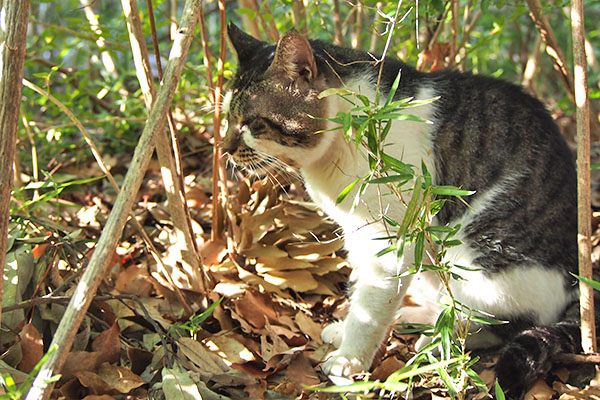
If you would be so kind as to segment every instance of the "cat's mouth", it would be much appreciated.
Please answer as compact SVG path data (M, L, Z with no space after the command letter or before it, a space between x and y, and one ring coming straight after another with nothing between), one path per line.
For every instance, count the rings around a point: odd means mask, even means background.
M290 170L295 170L294 163L290 160L286 160L284 161L279 158L260 152L248 147L243 147L245 148L238 149L232 154L228 154L230 162L234 165L241 168L251 174L261 177L278 174L283 171L290 172Z

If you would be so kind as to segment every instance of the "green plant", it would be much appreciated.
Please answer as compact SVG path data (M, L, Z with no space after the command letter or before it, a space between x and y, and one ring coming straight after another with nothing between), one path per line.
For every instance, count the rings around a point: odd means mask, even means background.
M29 390L32 383L42 366L53 352L57 350L57 346L53 346L48 351L36 365L21 384L17 385L12 377L8 374L0 376L0 382L5 389L6 393L0 394L0 399L2 400L6 399L17 400L24 398ZM61 376L57 375L49 379L49 382L55 382L59 380Z

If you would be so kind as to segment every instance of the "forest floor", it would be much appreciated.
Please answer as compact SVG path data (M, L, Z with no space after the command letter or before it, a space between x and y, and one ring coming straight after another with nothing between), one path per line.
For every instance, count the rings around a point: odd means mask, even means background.
M349 272L339 228L309 202L299 183L285 184L285 191L267 180L231 180L227 209L229 217L229 252L225 241L211 241L211 148L206 137L183 143L187 203L209 281L209 303L220 302L209 316L204 312L204 289L196 274L185 269L180 262L181 243L177 240L166 203L157 162L151 162L134 213L161 253L170 278L160 271L135 229L127 224L109 270L78 334L53 396L67 399L154 398L185 398L177 395L181 386L201 399L337 399L339 395L311 390L331 385L318 367L331 348L320 340L321 329L329 322L343 318L347 301L343 294ZM7 286L2 321L9 329L2 332L3 358L0 365L3 375L10 373L19 384L47 349L79 276L103 228L116 195L103 180L67 188L57 201L43 202L31 216L14 217L8 254L9 265L13 265L20 284ZM526 399L600 399L600 375L589 365L558 366L547 379L539 379ZM385 381L391 373L403 367L413 354L416 335L393 333L370 376L370 380ZM414 379L413 399L444 399L451 398L440 379L430 373ZM64 165L62 171L79 178L102 175L92 160ZM494 351L483 354L479 364L480 376L492 388ZM113 174L124 176L130 157L118 155L111 160ZM402 398L399 394L378 392L362 396L370 398ZM489 398L488 394L474 391L467 397L477 399ZM189 315L176 291L196 313ZM17 234L27 229L27 239ZM597 257L599 237L594 238Z

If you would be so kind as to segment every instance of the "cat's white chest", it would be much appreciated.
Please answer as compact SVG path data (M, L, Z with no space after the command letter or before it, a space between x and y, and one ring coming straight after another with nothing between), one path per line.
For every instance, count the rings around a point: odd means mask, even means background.
M400 221L406 207L383 185L369 184L358 200L357 195L363 182L359 182L340 204L336 204L336 200L342 191L358 179L369 174L370 170L365 149L356 146L353 142L346 142L340 130L322 133L331 136L322 141L321 145L329 147L326 157L302 171L307 189L313 200L318 205L345 230L345 234L349 235L367 225L380 220L383 214ZM402 110L403 114L417 115L430 123L404 120L393 120L391 129L386 140L385 153L407 164L414 166L414 170L417 175L421 174L421 163L425 162L431 174L435 176L435 167L433 161L433 143L432 136L435 129L435 102ZM349 107L342 99L331 99L329 113L334 116L340 111L347 112ZM436 96L434 90L425 86L418 93L416 100L427 100ZM375 93L371 93L359 81L353 84L363 95L366 91L368 97L375 97ZM410 195L404 195L404 201L410 200Z

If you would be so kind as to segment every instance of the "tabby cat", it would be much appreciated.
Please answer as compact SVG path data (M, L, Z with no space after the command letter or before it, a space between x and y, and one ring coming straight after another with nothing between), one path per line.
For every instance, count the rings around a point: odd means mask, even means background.
M419 166L423 160L429 167L434 183L477 191L463 202L448 200L436 219L436 225L462 225L459 235L463 244L447 252L447 260L470 269L455 271L464 279L452 281L453 296L473 309L485 311L509 324L485 329L471 336L468 345L473 349L507 343L495 368L501 386L510 396L520 397L532 379L549 371L554 353L577 351L579 340L578 322L560 322L567 307L577 301L577 284L569 272L575 272L577 261L576 178L573 157L554 122L540 101L525 93L520 87L494 78L454 71L420 72L401 61L387 57L379 87L385 99L398 73L402 74L395 98L440 99L405 111L433 122L429 124L408 120L395 120L387 139L386 152L408 164ZM393 253L376 256L387 244L379 238L387 236L380 210L400 222L406 206L387 194L385 185L371 185L354 209L352 194L339 204L335 201L345 187L370 171L366 151L345 139L341 130L325 118L352 108L341 96L318 96L328 88L346 88L375 100L379 69L369 53L308 39L293 30L283 35L276 45L254 39L231 23L227 31L240 63L232 83L224 148L236 164L258 174L289 166L298 170L313 201L342 227L353 273L349 311L345 320L325 327L321 337L338 348L322 363L322 370L330 376L348 376L369 369L377 351L398 316L413 323L434 323L439 311L440 283L426 274L396 278L413 264L412 251L406 249L400 262ZM417 312L401 313L402 298L412 286L426 292L430 300Z

